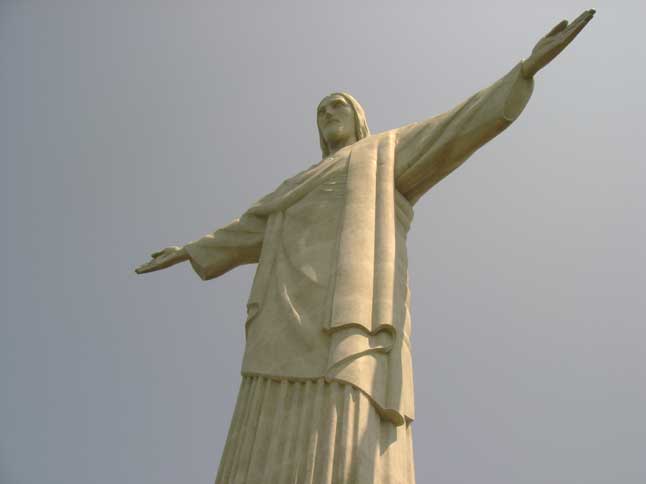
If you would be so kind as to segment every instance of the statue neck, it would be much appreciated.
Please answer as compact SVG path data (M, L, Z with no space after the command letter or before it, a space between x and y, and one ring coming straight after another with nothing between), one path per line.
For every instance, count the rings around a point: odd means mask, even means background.
M338 151L350 145L355 143L357 140L355 135L352 135L351 137L341 140L334 142L328 142L329 156L334 155Z

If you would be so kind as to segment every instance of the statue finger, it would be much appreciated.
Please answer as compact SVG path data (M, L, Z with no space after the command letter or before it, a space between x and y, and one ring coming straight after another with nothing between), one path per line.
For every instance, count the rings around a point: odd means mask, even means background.
M138 274L150 272L154 271L159 270L165 267L164 262L158 258L148 262L148 263L144 264L135 270Z
M165 251L165 249L158 251L151 254L151 258L156 258L163 254Z
M568 42L572 41L590 21L594 16L590 15L583 19L584 20L579 21L575 24L571 24L571 29L568 28L565 33L567 41Z
M149 266L150 268L150 263L146 263L136 268L135 271L138 274L142 274L150 271Z
M569 24L568 30L570 29L574 30L582 28L581 25L585 26L593 17L595 13L595 9L584 11L584 12Z
M554 35L564 30L568 25L568 21L566 20L562 20L562 21L558 23L555 27L553 27L550 31L545 37L549 37Z

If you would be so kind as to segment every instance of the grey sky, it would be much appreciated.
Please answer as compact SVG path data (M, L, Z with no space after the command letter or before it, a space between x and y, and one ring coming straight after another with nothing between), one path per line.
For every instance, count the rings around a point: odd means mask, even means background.
M131 272L156 249L190 241L230 221L285 178L320 160L314 108L323 96L338 89L350 92L363 104L373 133L443 112L510 70L555 23L596 5L577 0L360 2L110 1L5 1L0 1L0 148L2 189L3 317L0 332L0 483L12 484L211 483L218 464L239 383L245 305L254 267L243 267L204 284L186 265L142 277ZM597 4L598 15L576 41L536 79L535 95L518 121L419 201L409 239L417 416L414 428L418 482L444 484L640 484L646 481L646 203L643 147L646 73L645 3L637 0Z

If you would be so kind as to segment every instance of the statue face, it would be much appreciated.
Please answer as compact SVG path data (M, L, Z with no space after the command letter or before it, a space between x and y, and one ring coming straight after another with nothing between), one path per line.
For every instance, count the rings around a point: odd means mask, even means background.
M317 120L318 126L328 146L348 144L355 141L355 117L354 110L350 104L341 96L337 95L333 95L323 99L320 104L317 111Z

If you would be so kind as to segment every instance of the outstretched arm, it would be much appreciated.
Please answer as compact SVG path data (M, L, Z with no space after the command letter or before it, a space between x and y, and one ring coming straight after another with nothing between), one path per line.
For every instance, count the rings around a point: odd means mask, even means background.
M533 90L533 79L526 79L521 72L521 66L519 62L510 72L489 87L478 92L450 111L426 120L399 128L397 132L397 143L395 153L395 181L398 191L413 204L437 183L458 167L478 149L507 128L519 115L527 104Z
M240 265L258 262L263 242L265 226L265 219L250 214L246 214L228 225L182 247L169 247L152 254L152 260L138 267L134 272L141 274L163 269L184 261L189 261L195 271L202 279L207 280L217 277Z
M489 87L480 91L450 111L430 119L402 127L397 132L395 175L397 189L413 204L429 189L459 166L475 151L507 128L521 113L528 101L533 89L533 75L561 52L594 16L594 10L588 10L570 24L565 21L561 22L537 43L528 59L520 63L505 76Z

